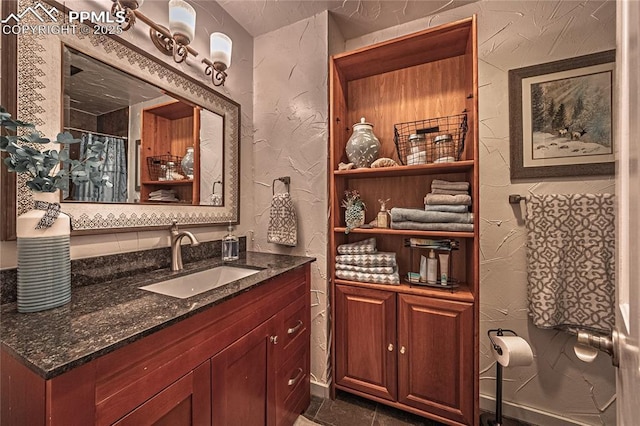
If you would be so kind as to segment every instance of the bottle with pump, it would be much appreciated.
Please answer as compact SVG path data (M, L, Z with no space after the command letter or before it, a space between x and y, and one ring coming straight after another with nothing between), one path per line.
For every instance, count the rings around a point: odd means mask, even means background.
M389 228L390 224L390 213L386 208L386 204L391 200L389 199L383 200L382 198L378 200L381 205L380 211L378 212L376 220L376 228Z
M233 235L233 226L229 223L228 229L229 233L223 238L222 243L222 261L231 261L239 259L239 240L237 236Z
M430 249L429 255L427 261L427 284L437 284L437 260L434 251Z

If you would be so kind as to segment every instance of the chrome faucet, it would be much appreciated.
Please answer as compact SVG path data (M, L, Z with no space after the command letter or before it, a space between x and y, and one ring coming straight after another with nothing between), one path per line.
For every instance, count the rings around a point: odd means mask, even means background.
M178 227L177 220L174 219L170 228L171 238L171 271L178 271L183 269L182 257L181 250L181 240L185 236L189 238L192 246L198 246L199 242L195 236L191 232L187 231L179 231Z

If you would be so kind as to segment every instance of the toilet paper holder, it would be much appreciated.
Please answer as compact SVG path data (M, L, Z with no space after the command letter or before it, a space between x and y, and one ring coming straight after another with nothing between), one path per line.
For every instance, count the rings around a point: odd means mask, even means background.
M508 329L505 329L499 328L497 329L491 329L487 332L489 339L490 340L494 350L500 355L504 354L503 353L502 348L497 344L495 342L492 338L491 332L496 333L497 336L504 336L505 331L506 332L510 333L515 336L518 336L516 332L512 330Z

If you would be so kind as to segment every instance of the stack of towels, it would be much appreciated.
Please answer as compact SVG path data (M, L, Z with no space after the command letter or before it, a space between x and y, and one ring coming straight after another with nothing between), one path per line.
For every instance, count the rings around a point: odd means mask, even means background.
M396 254L392 252L377 252L375 238L370 238L358 242L339 245L337 249L339 254L336 257L335 271L336 278L354 281L384 284L399 284L400 282L396 260Z
M450 231L473 232L473 214L468 211L472 201L469 192L469 182L451 182L437 179L432 181L431 192L425 196L425 209L392 208L390 212L392 220L391 229L405 229L431 231Z
M149 201L177 202L180 200L176 197L176 193L174 190L160 189L149 193Z

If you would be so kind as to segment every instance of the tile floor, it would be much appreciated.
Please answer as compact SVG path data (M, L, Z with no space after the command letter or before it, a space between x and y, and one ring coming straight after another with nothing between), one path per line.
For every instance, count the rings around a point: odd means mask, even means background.
M336 400L327 399L311 396L311 402L309 408L303 413L304 417L318 424L325 426L401 426L405 425L418 426L444 426L444 424L415 415L344 392L337 391ZM535 425L503 417L503 426L535 426Z
M399 426L404 425L427 426L441 426L442 424L428 419L398 410L388 406L364 399L348 393L338 391L336 400L324 399L312 396L310 405L304 414L305 417L321 425L328 426Z

